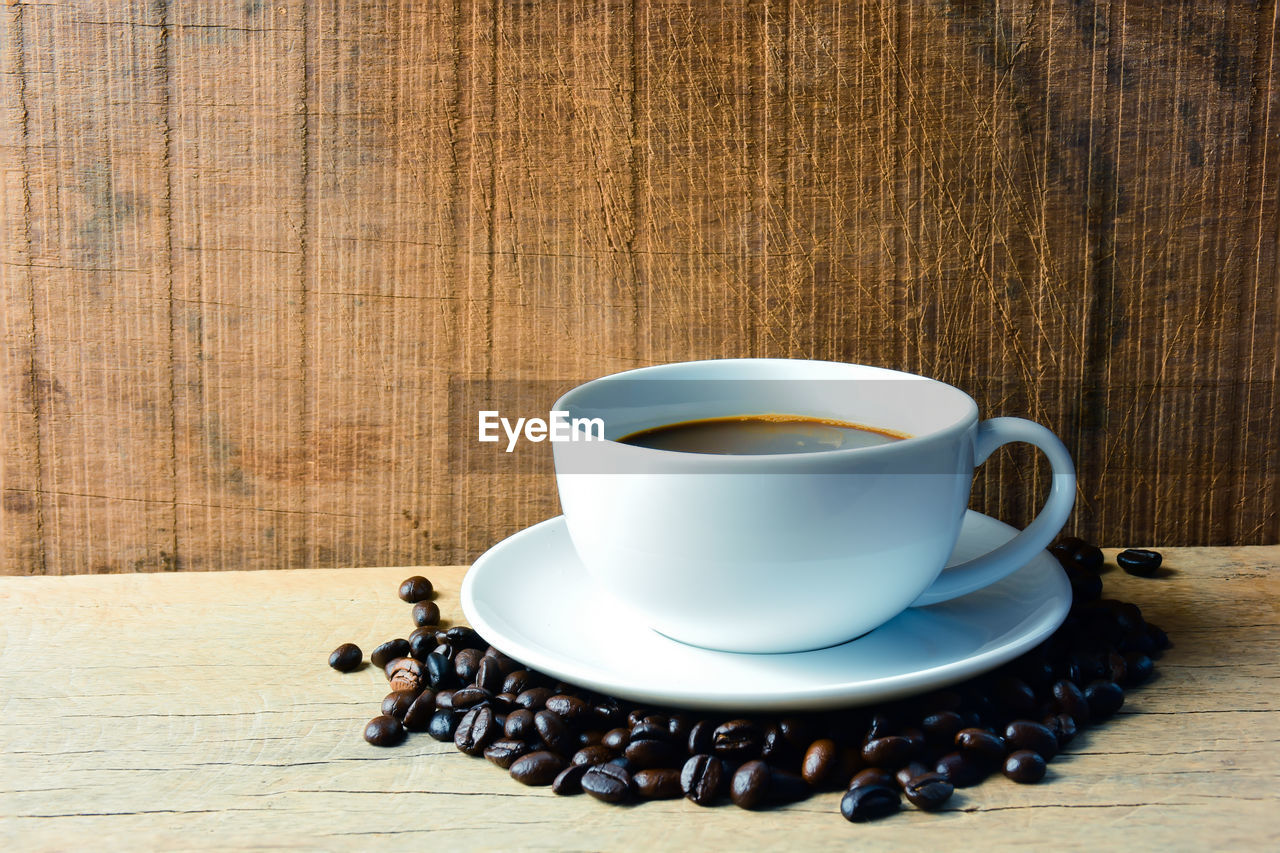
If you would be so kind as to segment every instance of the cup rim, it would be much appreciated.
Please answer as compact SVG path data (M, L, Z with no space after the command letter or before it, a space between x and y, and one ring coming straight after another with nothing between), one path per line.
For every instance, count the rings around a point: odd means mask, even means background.
M642 374L702 365L725 364L760 364L821 365L825 367L856 368L883 374L882 380L895 379L928 383L945 388L961 397L966 410L963 416L938 429L879 445L786 453L752 454L726 453L710 453L654 448L628 444L615 439L603 438L603 444L637 454L660 454L658 458L707 460L702 464L718 464L714 460L721 460L719 464L741 464L749 459L754 465L787 464L801 459L811 462L820 460L849 458L855 453L859 459L909 452L922 445L947 438L967 429L978 421L978 407L971 395L949 384L933 378L878 366L826 360L779 358L724 358L720 359L699 359L648 365L598 377L576 386L560 396L552 408L564 411L570 398L595 386Z

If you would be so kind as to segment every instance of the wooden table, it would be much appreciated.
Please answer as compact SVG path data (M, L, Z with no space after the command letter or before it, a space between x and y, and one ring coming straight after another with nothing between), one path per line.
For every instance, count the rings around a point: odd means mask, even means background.
M491 765L420 734L395 750L373 748L360 735L387 689L382 675L370 667L342 676L325 665L329 650L348 639L365 649L411 628L407 606L395 597L399 581L416 570L434 580L445 617L461 617L457 594L464 568L453 567L1 578L0 605L4 642L0 672L0 751L0 844L7 849L366 848L379 841L399 849L543 848L580 849L796 848L855 844L866 850L910 845L920 849L1029 848L1061 841L1072 847L1173 849L1276 849L1280 844L1280 715L1276 715L1280 680L1280 547L1166 550L1170 577L1140 581L1113 570L1106 575L1107 594L1137 603L1176 643L1158 664L1158 679L1131 694L1116 720L1076 739L1039 786L1018 786L1000 777L956 794L943 814L910 810L878 824L851 825L839 817L836 793L759 814L727 806L703 810L683 800L620 808L523 787Z

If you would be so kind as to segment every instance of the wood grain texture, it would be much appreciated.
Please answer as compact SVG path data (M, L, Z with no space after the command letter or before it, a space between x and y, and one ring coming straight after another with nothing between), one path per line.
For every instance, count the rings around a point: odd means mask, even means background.
M360 735L387 690L384 677L369 667L343 676L325 666L329 650L351 640L366 650L411 628L408 607L395 596L401 578L420 571L434 581L445 618L457 616L462 567L397 568L0 579L0 691L7 711L0 719L0 839L9 850L224 848L366 849L373 843L469 849L635 849L639 840L655 849L804 849L854 845L861 849L1038 849L1052 843L1083 849L1274 849L1280 838L1273 786L1279 773L1280 547L1168 549L1169 577L1140 581L1114 570L1105 575L1108 594L1137 604L1174 639L1150 684L1129 693L1118 717L1079 736L1051 765L1046 783L1023 787L999 778L960 792L936 815L911 809L878 824L851 825L838 816L838 792L762 813L676 801L620 808L521 786L498 768L418 734L396 749L371 748Z
M930 0L905 4L797 0L408 3L401 0L77 2L4 5L0 357L0 573L45 574L466 562L501 537L558 511L545 453L500 467L477 465L472 412L448 405L457 384L528 380L546 390L639 364L719 356L793 356L858 361L931 374L973 393L984 412L1032 416L1062 435L1078 462L1081 492L1071 531L1115 545L1280 542L1278 204L1280 154L1277 4ZM1045 466L1028 450L1000 451L975 482L974 508L1025 524L1045 491ZM555 398L550 392L520 410L536 415Z

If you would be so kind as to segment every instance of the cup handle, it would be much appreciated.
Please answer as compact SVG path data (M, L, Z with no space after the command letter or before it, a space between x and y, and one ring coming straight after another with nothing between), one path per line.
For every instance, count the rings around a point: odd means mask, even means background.
M1042 510L1026 528L1007 542L991 551L960 564L948 568L909 606L916 607L938 603L973 592L1005 577L1025 564L1036 554L1048 546L1064 525L1073 506L1075 495L1075 472L1068 450L1054 433L1037 423L1020 418L1000 417L978 423L975 444L975 466L984 462L996 448L1011 442L1026 442L1039 448L1048 458L1053 475L1050 494Z

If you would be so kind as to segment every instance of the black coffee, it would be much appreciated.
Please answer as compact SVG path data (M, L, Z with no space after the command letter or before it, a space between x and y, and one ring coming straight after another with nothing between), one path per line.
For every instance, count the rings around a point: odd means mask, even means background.
M701 453L754 455L814 452L876 446L907 438L903 434L835 420L786 415L768 414L725 417L683 422L642 430L618 439L622 443L656 449Z

